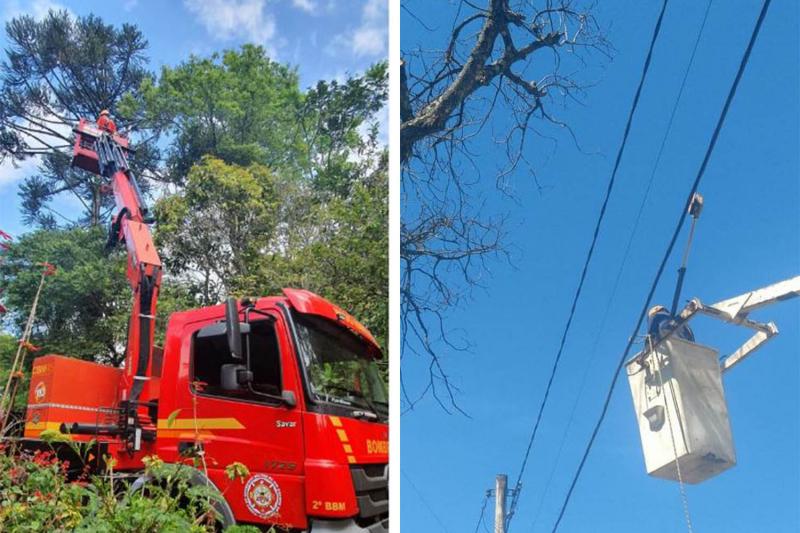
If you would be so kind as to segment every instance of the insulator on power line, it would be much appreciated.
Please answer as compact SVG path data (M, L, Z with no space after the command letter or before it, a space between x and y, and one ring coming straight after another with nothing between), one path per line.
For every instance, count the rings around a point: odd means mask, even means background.
M703 207L704 201L703 196L699 193L695 193L692 198L692 199L688 208L688 213L695 219L699 218L701 212Z

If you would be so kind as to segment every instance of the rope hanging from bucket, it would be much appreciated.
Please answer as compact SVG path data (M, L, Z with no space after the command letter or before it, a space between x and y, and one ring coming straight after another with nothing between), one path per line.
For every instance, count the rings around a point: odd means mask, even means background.
M647 335L647 342L654 361L654 370L657 376L659 386L664 396L664 404L675 461L676 473L678 478L680 495L681 497L684 516L688 533L694 533L693 527L689 510L688 497L685 488L685 484L683 480L680 465L680 461L674 434L670 412L670 407L667 400L662 371L661 355L654 349L651 336ZM669 379L668 384L673 403L675 403L675 394L673 380ZM674 406L677 412L677 405Z

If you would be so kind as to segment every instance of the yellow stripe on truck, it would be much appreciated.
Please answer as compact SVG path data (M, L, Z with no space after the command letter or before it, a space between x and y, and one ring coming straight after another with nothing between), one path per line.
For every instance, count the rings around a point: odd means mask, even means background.
M339 417L335 416L329 416L331 423L336 429L336 433L342 445L348 463L353 464L357 462L356 458L353 454L352 446L349 443L349 439L347 433L342 427L342 423Z
M204 430L223 429L234 430L247 429L236 418L184 418L170 421L166 419L159 419L157 426L158 430Z

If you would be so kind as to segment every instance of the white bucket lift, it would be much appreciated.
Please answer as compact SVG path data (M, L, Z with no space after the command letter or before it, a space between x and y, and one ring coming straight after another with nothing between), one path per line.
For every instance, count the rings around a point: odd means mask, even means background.
M800 276L708 306L693 298L677 317L677 326L683 325L698 313L755 330L755 334L740 347L720 362L717 350L687 341L670 334L626 363L626 370L635 408L647 471L651 476L691 483L699 483L735 465L736 459L721 376L778 333L775 323L759 323L748 318L748 314L757 308L800 295Z
M736 462L717 350L671 336L653 349L625 365L634 402L647 472L655 477L691 483L699 483L733 466Z

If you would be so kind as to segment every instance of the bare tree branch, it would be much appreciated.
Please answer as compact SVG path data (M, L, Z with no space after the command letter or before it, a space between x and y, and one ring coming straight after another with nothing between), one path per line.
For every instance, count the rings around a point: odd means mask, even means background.
M606 58L611 50L593 17L594 4L586 0L487 0L484 7L460 0L444 48L425 51L419 47L403 51L400 74L402 193L401 252L402 271L401 292L403 356L427 359L429 376L417 390L410 390L406 379L400 379L405 409L413 409L420 399L430 394L446 412L461 411L456 400L457 390L442 363L442 352L469 350L467 342L453 341L453 329L446 324L447 312L471 296L473 289L482 287L491 260L508 257L504 241L504 217L485 217L479 191L482 179L478 160L495 155L485 153L487 135L491 135L501 156L494 182L504 194L511 175L524 168L542 190L529 150L533 138L555 146L562 131L578 145L570 126L557 118L554 108L581 101L595 52ZM473 151L473 142L483 150L479 155ZM424 20L433 28L440 21Z

